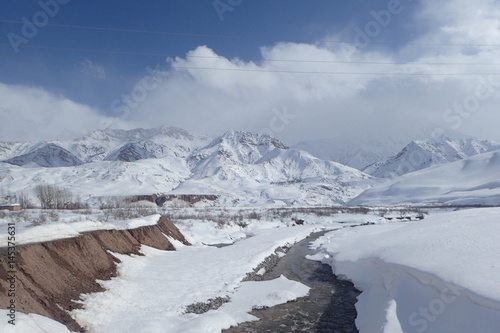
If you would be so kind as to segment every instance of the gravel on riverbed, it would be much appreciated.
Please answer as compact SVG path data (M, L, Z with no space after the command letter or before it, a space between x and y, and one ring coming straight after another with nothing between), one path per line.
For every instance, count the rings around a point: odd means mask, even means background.
M222 306L224 304L229 302L230 301L230 297L226 296L227 297L220 297L212 298L208 300L205 302L198 302L187 306L186 309L185 313L187 313L202 314L211 310L216 310Z
M278 263L281 258L288 252L292 245L288 244L287 245L281 246L275 249L274 253L265 258L263 262L262 262L249 273L247 275L242 281L262 281L264 278L266 273L270 272ZM230 297L226 296L227 297L217 297L209 299L205 302L199 302L191 304L186 307L185 313L203 314L211 310L216 310L226 303L230 302Z
M291 247L288 243L287 245L281 246L275 249L274 253L265 258L263 262L262 262L249 273L247 275L242 281L262 281L267 273L271 271L278 263L283 256L287 254Z

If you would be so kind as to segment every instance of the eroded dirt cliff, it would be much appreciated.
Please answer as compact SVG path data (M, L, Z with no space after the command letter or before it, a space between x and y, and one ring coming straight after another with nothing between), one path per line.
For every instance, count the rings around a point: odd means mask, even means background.
M79 299L79 294L102 291L104 289L95 281L109 279L116 275L116 265L119 260L110 254L109 251L122 254L140 254L140 246L144 244L162 250L176 250L164 234L189 246L189 244L174 224L165 217L161 217L156 225L141 227L129 230L103 230L88 232L77 237L21 246L17 247L16 260L16 310L25 313L35 313L51 318L64 324L72 331L84 332L78 324L67 312L80 306L75 300ZM8 269L5 249L0 249L0 295L6 295L8 287L7 276ZM5 309L9 300L5 297L0 297L0 307Z

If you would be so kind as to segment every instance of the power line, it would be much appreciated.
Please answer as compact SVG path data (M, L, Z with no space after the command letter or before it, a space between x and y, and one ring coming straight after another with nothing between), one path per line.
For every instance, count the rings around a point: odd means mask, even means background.
M48 23L44 25L47 26L63 28L82 29L86 30L107 31L119 32L148 34L165 35L180 36L191 37L200 37L223 38L253 38L247 36L225 35L209 34L189 33L177 32L161 31L141 30L135 29L113 28L86 26L62 24ZM0 23L19 24L24 24L24 21L8 20L0 20Z
M59 28L65 28L78 29L102 31L107 31L131 33L153 34L160 35L182 36L187 37L203 37L218 38L241 39L261 39L259 38L250 36L234 35L206 34L165 31L142 30L134 29L98 27L92 26L86 26L63 24L48 23L44 25ZM462 46L485 47L500 46L500 44L481 44L459 43L412 43L410 42L405 45L424 46ZM346 44L364 44L367 42L362 42L339 40L316 40L315 42ZM0 23L15 24L24 24L24 21L14 20L0 20ZM395 42L379 42L371 41L370 44L391 45L398 44Z
M151 64L143 63L135 63L115 61L99 61L99 64L104 64L117 65L125 67L141 67L143 68L148 66ZM7 58L14 58L12 59L20 58L36 60L43 60L46 58L38 56L16 55L8 54L0 52L0 57ZM62 62L76 64L82 64L86 60L79 59L77 60L73 59L62 58L58 59L54 59L58 62Z
M247 72L260 73L278 73L289 74L332 75L367 75L390 76L487 76L491 75L496 76L500 75L500 73L421 73L387 72L349 72L327 71L308 71L290 70L268 69L229 68L213 67L185 66L172 66L172 69L194 70L221 71ZM148 64L104 61L99 63L104 63L123 66L137 66L146 67ZM64 58L66 59L57 59L57 61L69 63L74 63L83 64L82 60L72 60ZM28 59L45 59L42 57L27 56L21 55L16 55L15 57L20 57ZM0 53L0 57L6 57L15 58L11 55L7 55Z
M327 60L315 60L293 59L275 59L261 58L257 60L253 59L247 61L260 62L281 62L302 63L347 64L359 64L382 65L419 65L452 66L456 65L463 66L493 66L500 65L500 63L471 63L431 62L392 62L370 61L349 61ZM170 57L179 57L177 56L165 53L143 52L94 49L77 48L54 46L43 46L25 45L23 48L56 50L65 50L83 52L119 54L136 55L153 56ZM221 56L206 56L186 55L185 58L216 59L223 57ZM0 46L10 46L10 44L4 43L0 43Z
M271 69L260 70L237 68L224 68L202 67L178 66L173 66L174 69L202 70L229 71L252 72L282 73L301 74L318 74L341 75L375 75L398 76L478 76L493 75L495 76L500 75L500 73L397 73L375 72L342 72L320 71L302 71L280 70L269 70Z

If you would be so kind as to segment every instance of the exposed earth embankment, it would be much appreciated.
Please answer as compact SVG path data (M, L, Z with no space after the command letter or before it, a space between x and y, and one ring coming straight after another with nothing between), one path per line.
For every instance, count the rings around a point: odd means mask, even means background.
M16 302L16 311L27 313L35 313L51 318L64 324L72 331L83 331L76 321L67 312L78 307L79 294L104 290L95 280L106 280L116 275L116 264L120 261L109 252L124 254L140 254L140 245L146 245L162 250L175 250L174 245L170 242L169 238L177 240L187 245L190 245L174 224L166 218L162 216L156 225L146 226L128 230L102 230L87 232L77 237L18 246L16 256L16 282L15 298ZM8 267L5 248L0 248L0 294L6 295L9 288L8 272L13 270ZM0 308L7 308L9 300L5 297L0 297Z

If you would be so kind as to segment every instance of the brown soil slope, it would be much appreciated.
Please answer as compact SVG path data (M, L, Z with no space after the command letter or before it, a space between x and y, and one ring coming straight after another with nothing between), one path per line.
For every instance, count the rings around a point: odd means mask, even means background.
M78 323L66 312L80 306L73 300L78 300L80 294L95 292L104 290L95 280L106 280L116 275L116 263L120 261L111 255L108 251L124 254L140 254L139 249L142 244L163 250L176 250L163 234L189 245L176 226L165 217L161 217L157 224L153 226L147 226L129 230L102 230L89 232L73 238L19 246L16 255L16 310L25 313L35 313L51 318L64 324L72 331L84 332ZM6 296L8 287L7 274L8 269L5 249L0 249L0 307L6 309L9 301Z

